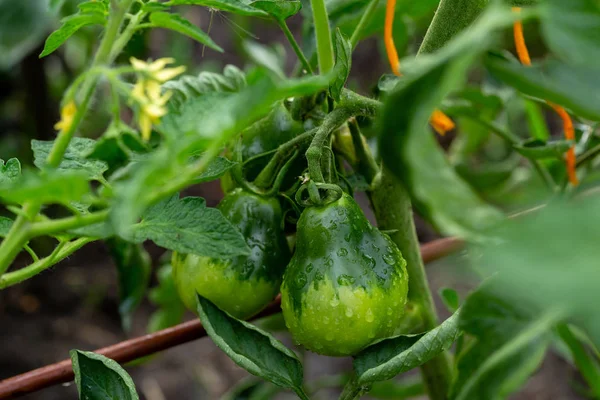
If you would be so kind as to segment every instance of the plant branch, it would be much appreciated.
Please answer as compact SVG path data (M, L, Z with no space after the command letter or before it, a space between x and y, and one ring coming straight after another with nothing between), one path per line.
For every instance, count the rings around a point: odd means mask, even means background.
M409 278L409 300L421 307L424 330L430 330L438 326L438 318L424 268L424 264L420 251L414 223L411 203L409 195L403 184L399 181L384 167L374 183L370 198L379 228L383 230L394 230L389 236L398 246L407 263L407 270ZM431 399L436 400L446 399L452 381L453 371L450 356L446 351L421 367L424 381Z
M28 266L10 273L3 274L0 278L0 290L19 283L36 275L52 266L78 250L86 244L97 239L85 237L77 239L71 242L61 242L50 255L33 263Z
M277 22L280 27L285 35L297 56L304 68L309 74L314 74L310 64L299 45L295 39L287 24L285 20L279 19L278 18Z
M123 364L197 339L207 335L199 320L195 319L154 333L127 340L110 346L93 351ZM0 400L9 399L17 396L35 392L54 385L71 381L74 377L70 358L65 360L0 381ZM422 246L423 261L428 262L444 257L455 249L459 241L449 238L431 242ZM256 316L257 319L280 312L279 298Z
M40 222L36 222L32 224L29 230L29 238L31 238L39 236L50 235L81 227L90 225L101 222L107 219L109 213L108 210L99 211L84 215L79 215L53 220L49 220Z
M354 116L366 116L371 117L375 116L381 105L379 101L367 98L345 89L342 93L342 98L338 107L328 114L321 125L318 128L317 132L306 153L310 178L316 182L325 182L322 170L323 149L324 149L332 132L338 128L350 118Z
M360 40L360 36L364 28L371 20L379 4L379 0L371 0L364 12L361 18L355 28L350 39L352 49L354 49Z
M311 0L312 13L315 31L318 61L320 74L325 75L333 69L335 63L333 49L332 38L330 29L328 16L324 0Z

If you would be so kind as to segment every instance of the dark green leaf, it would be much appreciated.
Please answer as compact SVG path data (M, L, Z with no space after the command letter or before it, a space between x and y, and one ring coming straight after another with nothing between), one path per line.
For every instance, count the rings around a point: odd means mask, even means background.
M334 77L330 85L330 91L331 95L336 101L340 100L341 93L350 72L352 60L352 46L348 38L342 34L340 30L337 28L335 38L335 53L336 63L333 71Z
M270 334L246 322L235 319L217 308L213 303L198 294L198 311L201 320L208 334L219 348L225 352L234 362L252 374L265 379L279 386L292 388L302 399L308 399L302 390L303 374L302 365L295 354Z
M131 327L131 322L134 311L139 305L145 296L149 283L151 263L150 257L146 251L140 244L130 243L118 238L113 238L106 241L107 246L118 271L120 300L119 310L123 327L125 331L129 331Z
M70 350L73 369L80 399L93 400L138 400L139 398L132 380L125 370L116 362L99 354L77 350Z
M173 326L181 322L186 309L179 296L172 274L172 267L169 263L161 266L157 272L157 276L159 285L151 289L148 296L151 302L159 308L151 315L148 325L148 332L153 332Z
M41 43L46 35L52 20L51 15L47 11L48 4L44 1L38 0L0 0L0 55L0 70L7 70L18 63Z
M561 140L546 142L537 139L533 139L518 145L512 146L516 151L528 158L536 159L557 158L562 159L567 150L573 145L573 141Z
M149 208L140 222L131 227L130 234L133 241L140 242L151 240L165 248L183 253L190 253L210 257L219 257L223 258L249 254L249 250L242 235L221 213L217 208L207 208L204 199L197 197L188 197L181 199L176 195Z
M459 335L458 324L459 313L458 311L439 326L428 332L415 335L402 335L380 341L362 351L354 357L353 365L360 385L364 385L372 382L390 379L401 373L405 372L421 365L448 349L454 342Z
M60 28L52 33L47 39L43 50L39 58L49 55L62 45L67 39L80 29L86 26L98 24L100 25L104 25L106 21L106 17L97 13L80 13L67 17L61 21L62 24Z
M5 217L0 216L0 237L5 237L8 233L12 225L13 221L13 220L10 219Z
M456 312L460 305L460 301L458 293L454 289L450 288L442 288L439 290L439 294L443 302L447 309L451 312Z
M468 297L462 309L459 328L476 337L477 341L458 357L458 375L453 388L456 399L503 399L523 385L527 379L539 366L542 361L550 339L549 333L556 319L543 317L539 320L534 320L532 314L507 302L496 296L493 282L489 282Z
M187 36L219 52L223 52L223 49L219 46L204 32L202 30L180 15L166 12L155 12L150 15L150 21L153 26L169 29Z
M239 0L172 0L166 3L168 5L198 5L213 8L219 10L231 12L235 14L248 16L267 17L268 13L253 7L247 2Z
M569 0L568 5L562 0L548 0L543 3L541 23L542 32L550 49L568 63L591 66L595 65L600 57L600 4L595 0Z
M79 172L61 173L54 173L42 175L31 171L25 171L20 179L8 184L4 184L0 185L0 197L7 202L21 204L34 198L40 203L54 203L67 204L73 201L79 201L83 196L89 192L89 186L87 177Z
M593 120L600 120L600 98L596 95L600 90L600 81L596 80L599 70L588 66L571 66L555 60L549 60L527 67L514 62L510 62L491 54L485 60L485 66L494 76L525 94L552 102L572 110L582 117Z
M19 160L15 158L12 158L5 162L0 158L0 185L7 184L11 182L15 181L20 177L21 173L21 166Z
M219 178L233 167L236 163L224 157L216 157L208 166L206 170L198 176L198 178L193 182L197 184L200 183L209 182L215 180Z
M273 17L278 20L284 20L294 15L299 12L302 7L301 1L293 0L258 0L250 3L251 6L257 9L264 11Z
M138 153L146 153L148 150L147 144L142 141L138 133L123 123L117 124L112 123L104 133L87 152L83 151L81 155L87 159L104 161L111 169L122 166Z
M66 172L72 171L83 172L89 179L102 180L104 172L108 169L108 165L104 161L87 159L87 155L91 152L96 144L93 139L75 137L71 141L66 150L58 170ZM32 140L31 145L34 156L34 164L42 170L46 168L48 156L54 144L54 141L46 141Z

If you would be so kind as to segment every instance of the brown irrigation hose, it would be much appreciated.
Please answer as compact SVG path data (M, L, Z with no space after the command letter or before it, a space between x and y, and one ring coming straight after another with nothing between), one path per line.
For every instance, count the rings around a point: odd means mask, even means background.
M106 356L121 364L129 362L178 345L206 336L206 332L199 320L192 320L154 333L131 339L110 346L95 350L95 352ZM14 398L43 389L50 386L71 381L74 377L70 358L62 361L0 381L0 399L7 399ZM463 245L460 240L452 238L446 238L430 242L421 247L421 253L425 263L439 259L459 249ZM279 310L279 297L255 318L258 318L274 314Z

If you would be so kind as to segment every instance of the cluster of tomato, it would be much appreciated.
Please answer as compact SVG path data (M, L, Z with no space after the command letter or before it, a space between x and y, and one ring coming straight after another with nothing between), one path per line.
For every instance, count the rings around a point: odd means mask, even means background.
M228 178L221 182L227 193L217 208L242 232L251 254L228 259L217 259L193 255L173 254L173 274L181 297L190 309L195 310L197 292L234 317L241 319L249 318L259 312L281 292L281 306L286 324L296 342L317 353L332 356L353 355L376 340L393 335L400 325L407 297L408 281L405 261L396 245L387 236L371 225L351 195L343 193L336 201L304 208L296 224L295 249L291 250L283 229L284 213L278 197L265 197L234 186L234 182ZM283 106L257 125L261 129L249 129L243 136L242 154L246 160L273 150L306 129L294 120ZM268 160L245 164L244 175L255 177Z

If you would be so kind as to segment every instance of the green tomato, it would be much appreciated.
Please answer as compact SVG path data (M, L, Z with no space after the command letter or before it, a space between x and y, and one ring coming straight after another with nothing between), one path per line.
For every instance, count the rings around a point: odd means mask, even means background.
M276 149L280 145L292 139L306 130L301 123L293 120L288 112L282 104L278 103L268 115L264 118L252 125L242 132L242 156L243 160L248 160L253 157L263 154ZM244 168L244 175L246 179L250 181L254 180L270 160L271 156L267 155L245 163ZM294 164L288 173L285 186L290 187L296 179L295 177L301 175L306 165L306 161L304 157L298 157ZM237 185L229 172L221 176L221 187L225 194L237 187ZM228 150L225 155L228 159L233 157L231 150Z
M240 256L229 259L222 259L173 253L173 275L180 297L189 309L196 311L196 292L207 298L224 311L239 319L245 319L259 312L276 296L279 290L284 270L290 259L291 255L286 239L281 229L282 213L280 205L276 198L264 198L236 188L222 200L218 207L222 212L242 233L251 252L249 256Z
M330 356L346 356L355 354L376 340L393 335L401 324L408 293L408 278L405 261L396 245L387 236L371 225L351 196L344 194L338 201L319 207L310 207L304 210L298 222L297 231L296 251L286 271L281 289L283 314L287 325L296 342L317 353Z

